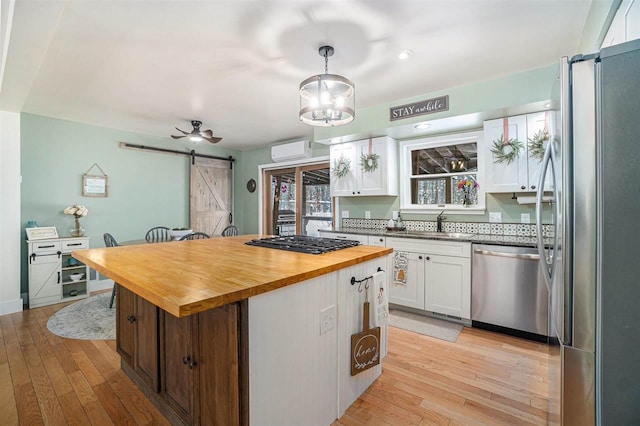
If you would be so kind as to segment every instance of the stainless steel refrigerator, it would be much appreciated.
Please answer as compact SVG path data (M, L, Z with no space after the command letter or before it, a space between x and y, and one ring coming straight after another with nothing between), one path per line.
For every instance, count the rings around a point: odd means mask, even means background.
M542 205L542 192L538 193L537 220L539 228L542 209L551 209L554 217L554 239L542 242L542 229L538 229L541 262L550 294L551 332L558 340L558 365L551 361L549 382L557 392L551 394L560 412L557 419L566 425L640 425L640 39L604 49L595 54L563 58L558 87L552 96L555 113L550 128L550 140L545 155L541 187L547 173L553 176L555 201L550 205Z

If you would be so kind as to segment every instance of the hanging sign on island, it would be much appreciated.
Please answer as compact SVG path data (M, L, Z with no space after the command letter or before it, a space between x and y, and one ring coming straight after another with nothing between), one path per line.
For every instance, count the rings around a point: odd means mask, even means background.
M390 108L390 121L394 121L411 117L445 111L449 110L449 98L447 94L443 96L439 97L417 102L393 107Z

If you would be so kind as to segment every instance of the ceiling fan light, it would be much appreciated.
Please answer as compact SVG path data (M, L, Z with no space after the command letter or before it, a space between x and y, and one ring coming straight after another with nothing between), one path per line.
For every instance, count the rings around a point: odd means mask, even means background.
M195 135L193 135L188 138L193 142L199 142L203 141L203 138L201 136Z
M355 117L355 87L352 81L342 76L328 73L328 57L333 54L333 48L329 46L324 46L319 49L319 54L325 58L325 73L309 77L300 84L299 88L300 102L299 119L306 124L325 127L342 125L351 122Z

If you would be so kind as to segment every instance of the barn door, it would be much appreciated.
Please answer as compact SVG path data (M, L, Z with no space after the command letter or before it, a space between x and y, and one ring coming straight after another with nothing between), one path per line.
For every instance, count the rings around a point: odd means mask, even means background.
M232 171L229 161L195 157L195 162L191 165L190 178L190 226L193 231L205 232L210 235L220 235L221 231L233 222L232 211Z

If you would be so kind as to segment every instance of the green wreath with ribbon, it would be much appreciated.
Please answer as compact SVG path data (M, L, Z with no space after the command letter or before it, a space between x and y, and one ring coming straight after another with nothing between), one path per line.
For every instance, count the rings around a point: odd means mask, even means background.
M524 144L516 139L508 139L507 143L504 140L504 136L502 135L498 139L493 141L491 152L494 156L494 163L504 163L508 165L510 164L519 157L520 153L524 147ZM509 150L505 150L506 146L510 148Z
M333 174L338 178L342 178L346 176L350 173L351 167L351 163L350 159L342 155L338 158L334 159L333 164Z
M362 153L360 159L360 165L364 172L373 172L378 168L380 155L373 153L366 154Z
M544 156L545 150L544 144L549 141L549 132L543 129L536 132L532 138L529 138L528 143L529 156L535 158L539 161L542 161Z

